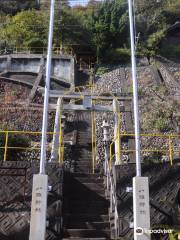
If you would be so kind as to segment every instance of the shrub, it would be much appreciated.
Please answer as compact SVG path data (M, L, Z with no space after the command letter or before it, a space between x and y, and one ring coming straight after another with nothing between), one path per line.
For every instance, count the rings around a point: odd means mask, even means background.
M180 45L169 45L165 47L164 47L160 50L160 54L165 57L170 58L176 59L180 58Z
M96 71L96 75L100 76L110 71L110 68L109 67L105 67L101 66L103 67L98 67Z
M171 130L170 129L169 122L167 118L163 117L160 117L156 119L155 123L155 127L158 131L163 132Z
M9 161L18 161L18 154L19 154L25 151L26 150L18 149L14 149L14 147L20 147L25 148L30 146L30 139L28 137L19 135L20 134L15 134L9 133L8 140L8 147L13 147L11 150L11 148L7 150L7 156L6 160ZM6 137L5 132L4 134L0 134L0 147L4 147L5 145ZM4 149L0 149L0 160L1 162L4 158Z
M107 61L112 63L114 64L121 63L125 64L123 63L128 63L130 62L130 58L131 54L130 53L130 49L126 48L115 48L117 49L112 49L108 52L107 57Z
M152 51L156 51L158 48L158 46L161 41L164 37L165 35L165 31L163 30L159 30L161 31L158 31L149 36L148 40L147 41L147 45L149 50Z

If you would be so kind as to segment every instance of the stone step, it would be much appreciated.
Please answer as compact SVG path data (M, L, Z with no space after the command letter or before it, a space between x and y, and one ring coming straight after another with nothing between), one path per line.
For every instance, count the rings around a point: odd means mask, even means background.
M93 213L87 214L70 214L66 213L65 215L64 213L64 217L65 221L78 222L105 222L109 221L109 216L106 214L91 214Z
M68 238L64 238L61 240L73 240L71 239L76 240L106 240L107 238L95 238L97 237L90 238L85 238L79 237L81 238L77 237L70 237ZM109 239L110 238L108 238L108 239Z
M89 173L89 174L93 172L93 169L91 168L77 168L79 167L75 168L75 172L88 173Z
M64 225L67 226L69 227L67 228L74 229L93 229L102 230L106 230L110 229L110 223L108 222L92 222L88 221L84 222L74 221L73 223L72 221L66 222L65 220Z
M79 164L77 165L75 165L75 170L79 170L77 171L82 170L80 171L84 170L91 171L92 173L92 168L90 164L85 165L83 164L84 165Z
M89 178L93 178L93 179L97 178L101 178L102 176L100 174L96 173L87 173L75 172L77 173L72 173L73 178L74 177Z
M85 167L81 166L83 167L76 166L75 168L75 172L89 173L92 173L93 171L92 167Z
M105 190L105 188L103 184L101 183L92 183L90 182L86 183L82 182L84 183L76 182L68 182L70 183L66 184L68 188L67 190L74 192L74 191L78 192L82 192L81 193L82 196L83 192L91 192L100 193L98 192L103 193Z
M83 148L77 148L79 149L75 149L75 153L79 154L78 155L74 157L78 157L78 159L82 159L83 161L83 158L91 159L90 158L92 159L92 155L91 152L90 152Z
M67 198L63 198L65 199L64 202L65 200L68 204L68 200L70 202L77 201L81 201L82 203L82 201L86 202L87 200L87 202L94 201L94 202L99 201L109 201L109 199L105 198L107 196L103 195L93 194L89 195L91 194L80 196L82 195L76 194L78 195L70 195L67 200Z
M95 192L91 191L84 191L82 195L80 191L79 192L75 192L75 190L72 194L70 189L69 191L66 191L66 194L68 194L68 198L67 195L63 195L66 196L65 199L69 198L67 199L70 201L78 201L76 200L83 201L95 201L93 202L98 201L107 201L106 196L106 191L102 190L104 191L99 191Z
M83 138L81 137L77 137L77 143L82 146L80 147L83 148L83 146L87 145L88 143L90 148L91 146L92 148L92 140L87 138L85 140L84 136Z
M64 233L65 237L77 237L81 238L81 239L85 237L87 238L87 237L91 238L96 237L94 238L101 237L108 237L110 236L110 231L108 230L100 230L90 229L92 230L88 229L66 229ZM111 238L107 238L109 239Z
M71 210L76 209L78 209L80 211L87 212L85 211L89 212L92 208L92 211L98 210L97 211L101 210L102 212L105 211L106 213L106 211L109 207L109 202L105 200L104 201L102 200L97 200L93 201L93 199L87 201L83 201L80 199L78 200L77 198L76 200L72 199L68 202L67 207L67 209L71 211Z
M85 151L91 153L92 148L91 143L87 149L87 146L76 144L76 146L74 148L78 150L81 150L85 152ZM86 144L86 140L83 140L83 143Z
M76 177L75 179L79 182L86 184L86 183L90 183L103 184L104 183L104 179L102 178L95 178L81 177Z
M104 214L104 215L108 214L108 208L106 207L99 207L99 206L97 207L91 206L87 208L88 207L84 206L80 207L81 206L77 205L76 208L75 207L70 205L67 209L67 211L65 210L67 212L73 214L79 214L77 213L82 214L100 214L100 215Z
M91 167L92 163L92 158L91 157L89 158L85 158L87 159L81 158L77 160L79 161L75 161L75 165L78 165L84 167L82 166L86 166L90 165Z

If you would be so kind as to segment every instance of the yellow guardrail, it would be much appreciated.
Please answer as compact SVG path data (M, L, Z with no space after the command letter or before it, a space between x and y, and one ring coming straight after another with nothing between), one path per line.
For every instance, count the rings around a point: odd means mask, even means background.
M122 162L120 161L121 157L121 145L120 130L120 112L117 113L118 117L118 128L117 126L118 130L117 136L118 142L117 140L118 144L118 152L117 153L119 161Z
M40 139L37 143L36 141L36 145L38 142L39 146L40 147L34 146L30 146L24 147L20 145L18 146L10 146L8 145L10 137L14 136L14 135L18 136L17 135L25 136L29 135L38 136L41 138L41 132L22 131L10 131L6 130L8 131L0 131L0 136L5 135L4 142L3 140L1 141L5 143L1 145L0 144L0 149L4 150L3 160L5 161L7 160L8 150L21 150L28 151L37 150L37 151L41 149L40 144ZM59 151L60 149L61 153L61 159L59 159L60 164L61 163L63 162L64 154L64 145L62 133L62 129L60 132L47 132L47 135L49 135L53 136L53 134L59 134L60 138L60 142L59 147L55 150ZM50 152L52 147L48 146L51 143L47 143L47 147L47 151ZM17 142L16 145L18 145ZM17 141L18 143L18 138Z
M93 111L92 110L91 115L92 131L92 167L93 173L95 172L96 160L96 125L95 116L95 112Z
M173 139L180 139L180 135L176 134L165 134L167 135L160 134L149 133L145 134L140 134L140 137L141 145L143 145L145 139L142 138L147 138L149 137L154 138L158 137L161 140L165 141L167 147L164 146L164 147L160 149L151 147L151 149L141 148L141 153L160 153L167 154L169 157L170 164L172 167L173 163L173 154L175 153L179 153L180 155L180 146L175 147L173 141ZM112 147L115 142L116 139L115 139L111 142L110 147L110 158L109 160L111 168L113 159L116 155L120 153L113 153ZM119 149L121 153L131 153L137 151L134 149L123 149L119 144ZM135 134L131 133L120 133L120 136L119 143L121 142L121 138L124 137L135 137Z
M59 155L58 153L59 157L59 163L63 163L64 157L64 148L63 141L64 143L63 138L63 131L62 127L63 129L62 122L62 109L59 114L59 120L60 118L59 127L60 132L59 135L59 147L58 151Z

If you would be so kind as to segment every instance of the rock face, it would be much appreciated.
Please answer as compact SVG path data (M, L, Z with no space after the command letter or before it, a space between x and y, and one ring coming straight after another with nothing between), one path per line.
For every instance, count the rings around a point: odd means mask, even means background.
M137 72L138 76L139 90L139 95L140 117L142 132L161 133L159 131L156 127L156 110L160 112L162 109L167 112L174 106L171 102L171 98L173 99L172 93L171 89L170 89L167 97L163 96L161 86L163 86L160 81L160 77L157 71L154 67L149 66L147 67L139 67ZM124 92L132 94L132 89L131 68L119 68L103 75L99 78L96 78L94 91L98 94L112 95L115 94L123 94ZM151 137L145 136L141 138L141 145L142 149L150 151L143 151L142 156L146 158L146 159L153 155L155 159L161 157L159 158L169 157L169 144L168 137L164 136L160 137ZM103 113L96 113L96 133L97 139L98 159L101 159L102 162L104 158L102 127ZM128 123L130 119L130 123L131 133L134 133L133 126L133 116L132 112L130 114L125 113L121 113L121 117L120 128L121 133L125 132L129 132L129 128ZM167 117L167 122L169 129L165 130L160 134L170 134L176 131L177 127L173 125L172 121L169 121L168 115L166 116L163 117ZM110 132L111 139L113 139L113 134L114 118L113 113L108 113L107 118L111 127ZM172 76L170 84L165 78L166 86L166 90L168 91L169 86L175 84L176 81ZM173 139L173 147L176 152L179 145L178 139ZM127 141L123 142L121 148L126 149L127 147ZM178 155L177 152L172 153L175 159ZM161 151L159 153L151 152L153 150L159 150ZM176 64L176 68L175 76L177 76L178 69ZM178 104L175 108L175 112L179 111L178 110ZM127 107L125 102L119 104ZM126 157L126 154L123 154L122 158ZM132 110L132 105L130 104L129 106ZM110 102L105 104L111 104ZM172 66L170 68L172 71ZM160 121L161 119L159 115Z
M172 88L171 86L179 81L178 69L178 65L174 65L166 61L162 63L168 69L168 73L171 74L172 79L176 79L170 82L163 78L164 82L162 85L160 79L162 78L154 68L150 66L142 67L138 67L139 97L140 115L142 132L149 132L158 133L156 120L159 119L159 114L163 111L163 119L167 118L167 124L169 128L164 130L162 134L166 133L166 134L175 132L178 127L178 105L172 101ZM30 94L32 86L28 86L15 82L8 82L1 78L0 83L1 94L0 97L1 102L0 117L2 124L1 129L28 131L40 132L42 123L42 108L43 98L37 91L32 101L30 107L26 106L26 101ZM131 69L128 67L120 67L101 76L95 78L95 86L93 90L95 94L102 95L108 95L112 96L121 94L123 95L128 93L132 97L132 88ZM120 133L134 133L133 122L132 102L119 102L120 106L124 106L125 112L120 112ZM154 137L141 137L141 144L144 149L155 150L166 148L167 152L163 153L163 157L168 155L169 147L168 138ZM101 162L104 158L102 126L103 116L104 113L99 113L95 113L96 131L97 161ZM36 159L40 152L31 151L24 153L18 154L18 157L22 160L26 155L28 159ZM112 140L114 136L114 113L108 113L107 118L110 125L110 136ZM133 143L134 139L132 139L132 145L130 144L130 137L122 137L122 149L127 150L130 146L134 149ZM49 111L49 122L48 131L52 132L54 123L55 111ZM33 143L40 142L40 135L29 135L28 136ZM73 113L67 113L68 122L73 122L75 118ZM173 147L177 150L180 143L173 138ZM143 156L147 158L150 154L144 151ZM52 135L48 135L48 142L50 143L52 139ZM129 154L125 153L121 157L126 159ZM105 104L110 105L112 102L102 102ZM160 88L165 85L165 91ZM67 151L71 154L69 146ZM103 103L97 100L97 103ZM159 123L161 128L161 122ZM176 155L174 151L174 157Z
M127 90L126 72L124 68L119 68L103 75L95 80L95 86L94 91L96 94L103 95L108 95L113 96L122 94L123 96L127 91ZM106 113L106 115L104 111L104 113L97 113L95 114L96 124L96 130L97 152L97 156L98 162L102 164L104 157L103 135L102 128L103 119L106 118L110 126L110 140L114 139L114 113ZM128 127L127 124L126 120L127 116L127 113L121 112L120 115L120 131L122 132L126 132ZM99 103L109 105L113 103L111 102L102 102L102 101ZM121 102L119 102L119 106L125 106L126 104L127 103Z

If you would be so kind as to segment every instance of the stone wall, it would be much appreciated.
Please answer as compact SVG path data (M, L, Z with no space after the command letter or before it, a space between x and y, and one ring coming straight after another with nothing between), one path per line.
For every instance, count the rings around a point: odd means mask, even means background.
M37 174L39 166L38 162L10 162L8 161L0 164L0 229L0 240L12 240L16 239L21 240L29 240L29 230L30 212L31 204L32 184L33 174ZM46 240L55 240L60 239L60 228L62 213L62 193L63 171L59 164L51 163L46 166L47 173L49 177L48 182L49 186L53 186L50 192L49 190L48 197L47 222L48 225L46 233Z
M164 226L171 228L174 228L171 226L177 225L179 229L177 221L172 220L178 217L174 213L177 206L177 196L179 189L179 166L177 165L170 166L169 162L162 164L156 164L148 165L142 164L142 170L143 176L149 177L150 201L151 229L158 229ZM117 191L116 193L118 202L118 209L120 225L120 240L129 239L133 239L133 229L129 226L133 221L133 205L132 192L127 192L126 189L128 187L132 187L132 179L135 175L135 164L128 164L128 165L115 166L116 187ZM169 238L165 233L162 237L158 234L154 235L153 233L152 239L157 240L162 239L164 240Z

